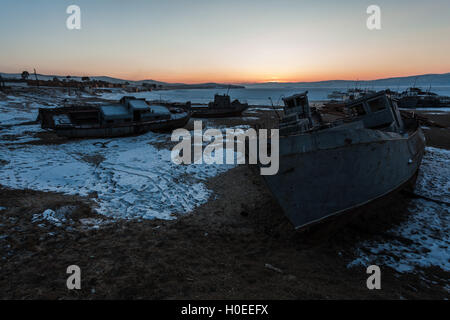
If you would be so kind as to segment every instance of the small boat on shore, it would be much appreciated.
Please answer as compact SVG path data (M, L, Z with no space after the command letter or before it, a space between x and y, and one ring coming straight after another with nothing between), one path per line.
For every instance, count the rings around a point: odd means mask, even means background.
M44 108L39 109L38 121L40 121L42 128L54 131L59 136L73 138L98 138L115 137L142 134L151 131L162 132L171 130L182 127L189 121L191 115L190 106L190 102L183 104L155 103L149 103L144 100L129 96L125 96L116 104L79 106L75 105L67 107L55 108L50 109Z
M398 102L398 106L401 108L441 108L450 107L450 97L442 96L432 92L428 91L424 91L419 88L412 87L397 96Z
M342 118L331 123L326 123L310 108L306 93L292 96L284 99L284 118L280 121L279 160L279 173L272 176L264 176L265 181L287 216L296 228L301 228L362 206L413 184L421 164L425 146L425 138L417 119L407 119L402 117L395 101L390 99L384 91L345 103L345 113Z
M375 93L375 91L366 89L366 90L361 89L357 88L351 88L353 89L349 89L346 91L334 91L331 93L327 95L328 99L341 101L354 100L366 95Z
M237 100L234 100L232 103L229 95L221 95L215 94L214 101L209 103L208 106L192 105L191 107L192 113L192 117L197 118L215 118L234 117L241 116L244 111L249 108L247 103L241 103Z

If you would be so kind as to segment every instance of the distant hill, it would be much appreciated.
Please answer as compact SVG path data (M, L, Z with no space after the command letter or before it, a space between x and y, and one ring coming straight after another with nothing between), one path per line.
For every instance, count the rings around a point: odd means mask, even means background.
M450 86L450 73L442 74L429 74L401 77L396 77L373 80L332 80L313 82L290 82L282 83L278 82L254 83L247 83L240 85L213 83L186 84L182 83L168 83L150 79L146 80L133 81L105 76L90 76L90 80L95 80L104 81L112 83L123 83L127 82L131 85L141 85L144 83L160 85L169 89L197 89L246 88L243 86L258 88L300 87L313 87L334 88L357 87L366 88L374 86L382 87L411 86L423 87L436 86ZM37 74L39 80L51 80L55 77L61 80L66 78L66 76L50 75ZM21 79L21 73L12 74L4 73L0 73L3 78L8 78ZM80 76L71 76L71 80L82 81ZM31 73L29 79L34 79L34 75Z
M129 82L130 84L134 84L139 85L143 83L155 84L159 84L163 85L168 83L153 80L149 80L133 81L116 78L105 76L88 76L92 80L104 81L112 83L122 83ZM68 78L66 76L54 75L46 75L37 73L38 80L51 80L56 77L60 80ZM21 73L0 73L3 78L21 79ZM70 80L82 81L82 76L70 76ZM29 79L34 79L34 74L30 74Z
M413 86L414 84L418 87L441 86L450 86L450 73L446 73L444 74L429 74L401 77L397 77L372 80L332 80L313 82L293 82L279 83L281 82L251 83L245 85L249 87L268 87L272 88L283 87L318 87L331 88L335 87L339 88L346 87L360 87L383 86L389 87L404 86Z
M125 83L127 82L131 85L141 85L145 83L149 84L153 84L160 85L166 88L187 89L203 89L232 88L245 88L240 85L212 83L188 84L180 83L170 83L153 80L143 80L135 81L127 80L105 76L88 76L92 80L103 81L111 83ZM67 76L51 75L37 74L38 79L47 81L52 80L56 77L60 80L68 78ZM21 79L21 73L0 73L1 76L6 79ZM70 76L70 80L82 82L82 76ZM30 74L29 79L34 79L34 74Z

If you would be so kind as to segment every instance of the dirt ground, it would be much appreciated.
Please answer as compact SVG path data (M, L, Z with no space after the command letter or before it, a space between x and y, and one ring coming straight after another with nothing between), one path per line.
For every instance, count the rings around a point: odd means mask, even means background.
M450 122L450 114L433 111L418 111L416 113L427 118L431 120L446 128L441 128L433 126L425 126L424 131L426 135L427 141L427 145L439 148L449 149L450 143L450 136L449 132Z
M322 224L303 232L296 232L268 191L258 172L249 166L239 166L210 180L206 185L216 193L211 200L191 213L180 215L177 220L112 221L93 212L93 202L88 198L35 191L0 188L0 203L8 208L0 213L0 299L7 299L404 299L439 299L450 298L440 279L448 279L450 275L437 267L421 270L437 282L431 286L418 275L399 273L388 267L383 267L382 290L368 290L366 286L367 273L364 267L347 268L347 264L353 259L356 244L362 240L382 236L386 230L403 221L408 216L407 205L410 200L405 194L395 194L393 201L374 204L364 210L363 214L354 214L347 218ZM60 226L32 223L33 214L49 209L55 210L62 206L71 206L70 223ZM450 129L424 130L430 145L450 149ZM67 267L74 264L80 266L82 273L82 289L70 291L66 289ZM103 220L100 229L89 228L80 221L91 218ZM448 116L429 115L435 121L450 123Z

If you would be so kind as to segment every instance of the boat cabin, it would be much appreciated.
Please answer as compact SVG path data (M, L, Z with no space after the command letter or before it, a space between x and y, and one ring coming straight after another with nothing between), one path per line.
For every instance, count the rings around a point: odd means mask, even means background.
M284 110L284 116L280 121L279 127L281 136L303 133L313 130L340 130L344 128L351 129L364 128L397 132L402 132L404 128L404 124L399 111L396 101L387 97L385 90L377 93L366 95L358 99L347 102L344 108L346 113L343 118L329 123L325 123L316 108L311 108L308 101L307 92L291 96L283 99L285 105Z
M234 100L232 103L230 96L225 94L224 95L216 94L214 97L214 101L209 103L208 105L209 109L237 109L243 106L238 100Z
M368 95L356 100L347 103L345 107L351 119L356 120L361 120L363 123L365 128L374 129L383 129L385 128L395 132L402 131L404 126L398 107L395 101L387 98L386 92L382 91L371 95Z
M307 90L306 92L299 94L294 95L289 97L283 98L283 101L285 105L284 111L285 117L294 115L298 115L299 117L304 118L311 119L311 112L307 95Z
M212 108L217 108L221 109L225 108L229 108L229 107L231 103L230 96L226 95L222 95L216 94L214 97L214 101L209 104L209 107Z
M108 124L115 124L125 122L137 122L170 119L170 111L166 107L157 105L150 105L143 99L137 99L129 96L121 98L120 104L107 105L99 107L101 114L101 121L102 121Z
M284 105L284 116L281 120L279 125L280 129L280 135L285 135L296 132L303 132L308 130L320 124L322 120L319 113L317 112L315 108L310 108L309 101L307 95L308 91L304 92L305 93L298 94L283 98Z

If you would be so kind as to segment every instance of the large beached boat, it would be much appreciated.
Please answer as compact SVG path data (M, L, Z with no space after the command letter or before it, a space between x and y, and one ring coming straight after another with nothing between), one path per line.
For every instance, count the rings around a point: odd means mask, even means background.
M191 115L190 106L190 102L185 104L153 103L146 102L145 99L137 99L134 97L126 96L121 99L119 103L115 104L81 106L73 105L75 106L48 109L40 107L38 119L41 123L41 128L51 130L60 136L72 138L114 137L141 134L150 131L168 131L182 127L189 121Z
M390 99L384 91L348 102L345 106L346 114L342 118L331 123L327 123L310 108L306 93L292 96L284 99L285 117L280 121L279 169L278 174L264 177L271 191L294 226L300 228L367 204L414 183L424 154L425 138L417 120L402 118L395 101Z

